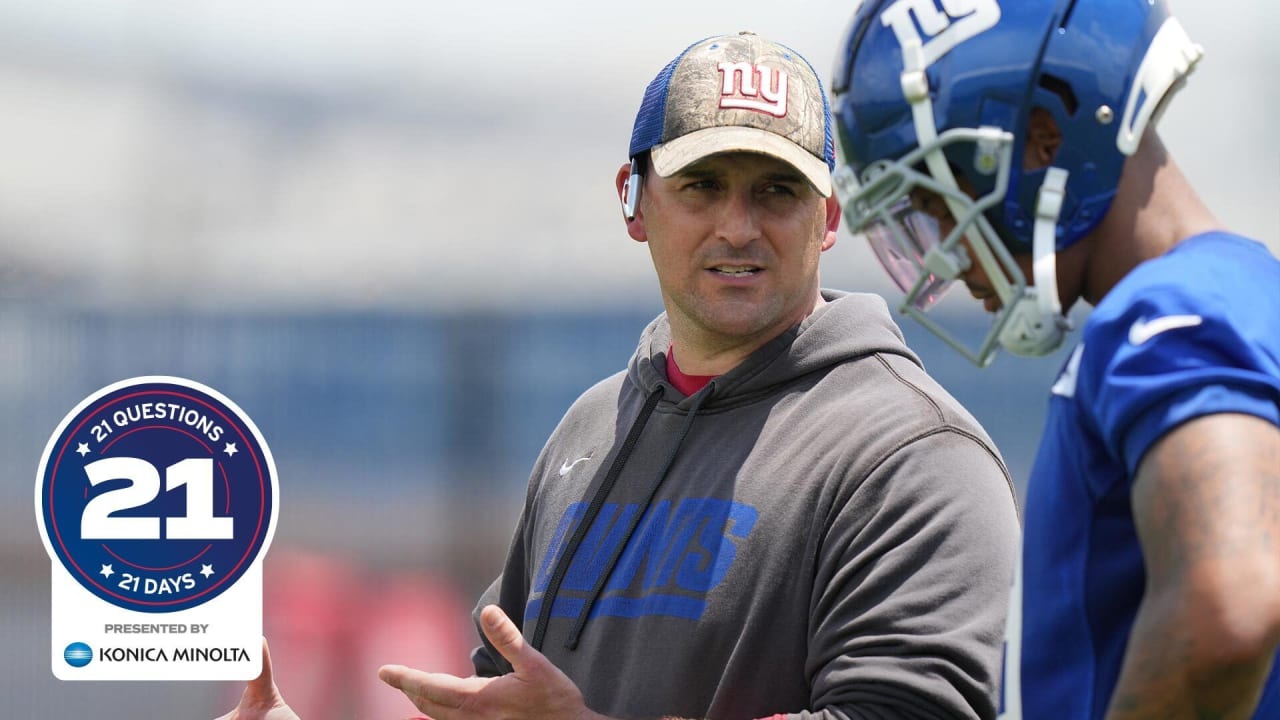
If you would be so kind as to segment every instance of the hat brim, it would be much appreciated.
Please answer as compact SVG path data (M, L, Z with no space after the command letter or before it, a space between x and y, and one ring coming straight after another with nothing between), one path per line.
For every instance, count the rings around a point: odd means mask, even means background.
M697 130L665 143L655 145L651 150L652 166L659 176L668 177L697 161L712 155L729 152L746 152L762 154L785 162L796 168L823 197L829 197L832 192L830 169L825 162L786 138L766 130L741 126L724 126Z

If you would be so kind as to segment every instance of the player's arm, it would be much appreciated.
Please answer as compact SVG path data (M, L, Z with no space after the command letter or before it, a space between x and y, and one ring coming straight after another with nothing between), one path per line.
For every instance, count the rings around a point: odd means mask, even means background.
M1157 441L1140 462L1133 490L1133 511L1146 565L1146 586L1108 714L1110 720L1249 717L1258 700L1280 640L1280 427L1250 415L1214 414L1186 422Z

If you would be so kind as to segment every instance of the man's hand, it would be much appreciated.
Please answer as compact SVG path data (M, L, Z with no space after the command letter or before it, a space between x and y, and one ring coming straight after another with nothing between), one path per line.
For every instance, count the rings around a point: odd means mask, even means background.
M232 711L215 720L301 720L284 701L272 677L272 669L268 647L264 638L263 649L262 671L258 678L248 683L239 703Z
M463 678L441 673L429 673L397 665L386 665L379 669L379 679L403 692L418 709L437 720L481 720L489 718L518 718L558 720L604 720L601 716L587 709L578 687L542 654L526 644L520 631L501 609L493 604L482 609L481 624L486 637L511 665L514 672L495 678L468 677Z

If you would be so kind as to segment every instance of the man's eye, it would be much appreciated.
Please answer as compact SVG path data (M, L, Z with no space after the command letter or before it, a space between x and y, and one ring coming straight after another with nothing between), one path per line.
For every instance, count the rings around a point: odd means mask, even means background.
M931 194L919 193L913 193L909 196L912 208L916 210L935 217L941 217L946 210L945 205L940 197Z
M795 190L792 186L783 184L772 184L765 187L765 192L775 194L780 194L792 196L797 194Z

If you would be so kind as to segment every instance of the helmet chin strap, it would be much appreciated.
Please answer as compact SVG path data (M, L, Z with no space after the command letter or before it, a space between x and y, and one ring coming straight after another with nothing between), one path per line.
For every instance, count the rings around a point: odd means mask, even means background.
M1009 311L1010 317L1000 335L1000 344L1014 354L1025 356L1041 356L1049 354L1061 346L1072 324L1062 314L1056 278L1056 228L1062 205L1068 173L1065 169L1051 167L1047 171L1038 194L1035 223L1033 231L1033 287L1027 287Z

